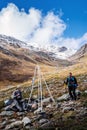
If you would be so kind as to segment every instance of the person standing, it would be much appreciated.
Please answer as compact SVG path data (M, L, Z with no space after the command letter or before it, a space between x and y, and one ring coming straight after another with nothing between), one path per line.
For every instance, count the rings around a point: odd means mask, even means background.
M77 78L76 80L75 76L73 76L71 72L70 72L68 77L67 77L66 81L63 82L67 84L65 85L68 85L68 89L71 100L76 100L77 98L76 93L76 89L78 85L77 82Z

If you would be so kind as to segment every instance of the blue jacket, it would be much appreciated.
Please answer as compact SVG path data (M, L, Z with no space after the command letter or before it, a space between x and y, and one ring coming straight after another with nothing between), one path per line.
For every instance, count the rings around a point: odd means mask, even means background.
M69 77L68 76L66 83L68 86L69 87L73 86L76 87L77 87L77 81L75 77L73 76Z

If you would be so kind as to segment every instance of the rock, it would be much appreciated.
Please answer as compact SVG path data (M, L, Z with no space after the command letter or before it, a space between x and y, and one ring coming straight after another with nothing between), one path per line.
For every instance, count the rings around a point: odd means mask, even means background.
M16 120L17 119L12 119L8 122L15 122Z
M26 130L30 130L30 126L28 125L26 126L25 127ZM32 130L33 130L33 129L32 128Z
M49 128L50 129L51 122L49 121L45 123L40 126L40 128L43 128L45 130L45 128Z
M48 120L46 119L40 119L39 121L39 125L40 123L41 125L48 122Z
M43 104L45 102L50 102L50 98L46 98L42 100Z
M66 94L65 94L58 98L57 99L58 102L65 100L65 101L70 99L70 97L68 93ZM80 90L76 90L77 97L78 96L82 95L81 94L81 91Z
M31 124L31 120L27 117L24 117L22 121L24 125L25 126L29 124Z
M69 94L68 93L61 96L62 97L57 98L57 101L68 100L69 98Z
M41 119L42 119L42 115L37 115L35 118L34 116L32 121L35 122L33 121L37 121Z
M61 103L57 103L56 108L60 108L61 107Z
M0 129L4 129L7 124L7 121L2 121L4 122L0 123Z
M53 104L49 104L49 105L45 107L47 108L53 108L52 105Z
M23 112L17 112L17 115L20 116L25 115L25 113Z
M6 126L5 130L8 130L16 127L21 128L23 124L22 121L17 121L15 122L14 122Z
M15 113L12 111L2 111L0 114L0 116L11 116Z
M38 109L34 111L34 114L40 114L38 113L42 111L42 108L40 106Z
M66 112L70 111L74 111L74 108L70 107L64 107L62 112L66 113Z
M86 93L87 93L87 90L83 91Z
M77 97L78 96L82 95L81 94L81 91L80 90L76 90Z

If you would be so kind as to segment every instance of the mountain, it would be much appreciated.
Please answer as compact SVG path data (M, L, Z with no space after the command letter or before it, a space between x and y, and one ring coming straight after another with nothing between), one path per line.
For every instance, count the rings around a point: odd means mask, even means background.
M74 61L76 60L79 60L84 57L87 53L87 44L85 44L78 50L77 51L77 52L69 58Z
M55 45L49 44L45 45L41 45L34 43L26 43L24 42L9 36L1 35L0 36L0 43L1 43L0 47L8 48L6 47L9 46L9 45L14 47L15 48L24 48L29 49L36 52L41 51L48 54L49 55L51 55L51 57L62 59L68 59L66 58L72 55L77 51L69 48L67 48L63 46L64 47L58 47L60 46L53 44Z
M32 44L30 45L26 43L16 39L12 37L9 37L4 35L0 35L0 86L11 84L19 83L24 82L31 79L33 75L36 64L38 64L40 65L43 72L49 73L49 72L51 73L55 71L60 67L62 67L72 65L72 63L64 59L65 60L60 59L55 56L56 55L54 51L56 48L56 52L58 48L52 47L54 46L49 46L49 51L48 51L45 49L39 48L39 49L33 46Z
M76 52L76 50L64 47L65 46L61 47L57 46L59 45L53 44L55 45L49 44L45 45L41 45L34 43L28 43L29 46L28 47L32 50L37 51L35 52L41 51L47 53L49 55L51 55L51 57L56 58L62 59L66 59L72 55Z
M11 37L3 36L1 34L0 41L0 90L1 88L0 95L0 128L3 129L11 129L16 127L19 129L28 129L26 128L35 129L47 129L45 128L52 129L56 129L54 128L68 130L70 129L75 130L86 130L87 126L87 44L86 44L79 49L72 57L68 58L74 61L75 61L75 59L79 60L80 58L80 62L76 62L76 63L72 65L72 63L64 59L60 59L55 57L56 52L58 48L58 54L61 52L64 54L68 49L64 47L59 48L60 47L51 46L51 45L48 47L49 51L45 48L41 47L39 49L33 46L18 40ZM32 77L34 74L35 67L37 64L37 62L40 66L43 73L44 71L44 76L47 82L43 83L42 81L42 87L45 88L45 85L48 86L52 95L56 102L48 102L46 99L46 103L44 102L43 112L44 110L46 119L43 120L43 116L41 116L37 113L35 114L36 110L38 112L36 108L34 112L34 107L33 106L33 111L29 112L26 111L25 114L15 113L11 111L6 111L5 103L9 100L11 96L15 89L18 84L21 89L23 95L23 99L29 99L29 97L31 86ZM68 93L68 88L63 85L64 81L68 75L71 71L76 78L78 83L77 92L76 90L77 97L77 101L72 100L74 101L69 100ZM37 101L41 100L37 100L38 86L38 81L35 85L34 91L32 97L34 96L34 97ZM47 93L47 88L46 86L46 90L42 89L43 91L43 99L44 97L48 100L49 93ZM27 118L33 124L22 125L24 120ZM25 81L30 81L31 82L27 82ZM43 79L43 77L40 78Z

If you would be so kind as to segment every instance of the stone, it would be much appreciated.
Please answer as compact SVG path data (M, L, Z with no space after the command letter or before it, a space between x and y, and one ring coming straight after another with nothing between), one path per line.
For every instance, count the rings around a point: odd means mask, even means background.
M60 108L61 107L61 103L57 103L56 106L56 108Z
M77 96L80 96L81 95L81 91L77 89L76 92Z
M50 103L47 107L46 105L46 108L53 108L51 104Z
M17 115L20 116L25 115L25 113L23 112L17 112Z
M34 111L34 114L39 114L39 111L40 113L42 109L41 108L40 106L38 109Z
M0 116L10 116L14 115L14 112L12 111L2 111L0 114Z
M62 111L63 112L65 113L69 111L74 111L74 108L72 107L64 107Z
M7 130L17 127L19 128L22 127L22 123L23 125L22 121L16 121L6 126L5 130Z
M4 129L7 124L7 121L2 121L4 122L0 123L0 129Z
M45 123L40 126L40 128L43 128L45 130L45 128L49 128L51 124L51 122L49 121Z
M8 122L15 122L16 120L17 119L12 119Z
M61 96L62 97L57 98L57 101L68 100L69 98L69 94L68 93Z
M39 125L40 123L41 125L48 122L48 120L46 119L40 119L39 121Z
M86 93L87 93L87 90L83 91Z
M31 120L27 117L24 117L22 121L24 125L25 126L29 124L31 124Z

